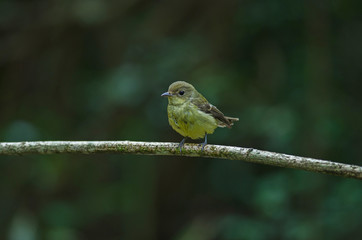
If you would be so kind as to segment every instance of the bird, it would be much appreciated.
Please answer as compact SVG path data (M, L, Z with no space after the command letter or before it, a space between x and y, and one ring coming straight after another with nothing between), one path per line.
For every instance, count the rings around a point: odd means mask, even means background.
M204 138L204 142L199 144L202 146L201 151L202 153L207 143L207 135L212 134L217 127L226 127L231 128L234 122L239 120L239 118L229 117L225 116L222 112L213 105L208 102L206 98L195 89L193 85L184 81L176 81L170 85L167 92L160 95L163 97L167 97L168 99L167 113L170 126L177 132L184 137L178 146L178 147L182 155L182 148L187 138L196 139Z

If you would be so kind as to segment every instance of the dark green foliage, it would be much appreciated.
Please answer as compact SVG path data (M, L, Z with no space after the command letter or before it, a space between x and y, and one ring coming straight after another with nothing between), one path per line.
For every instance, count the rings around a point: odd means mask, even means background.
M44 1L2 0L0 5L0 141L55 140L130 140L179 142L182 138L168 126L166 109L167 101L160 96L173 81L182 80L190 82L211 102L220 108L226 115L241 118L231 129L218 130L207 139L212 144L234 145L361 165L362 80L362 1L157 1ZM360 181L293 170L222 160L116 155L83 156L79 155L0 157L0 239L72 239L174 239L178 240L229 239L358 239L362 234L362 185Z

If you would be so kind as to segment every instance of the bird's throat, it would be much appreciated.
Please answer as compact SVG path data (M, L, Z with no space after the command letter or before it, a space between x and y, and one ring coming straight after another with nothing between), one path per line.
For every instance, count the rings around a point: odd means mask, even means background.
M187 101L184 99L177 97L169 97L168 100L169 104L172 105L177 106L185 104Z

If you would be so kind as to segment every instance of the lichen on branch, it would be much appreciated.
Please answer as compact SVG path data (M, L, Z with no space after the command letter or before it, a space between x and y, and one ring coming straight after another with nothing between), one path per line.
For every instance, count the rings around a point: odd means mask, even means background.
M203 152L197 144L185 144L182 151L182 157L194 157L217 158L233 160L240 160L249 162L303 170L352 178L362 179L362 166L346 164L323 160L271 152L248 148L207 144ZM117 141L35 141L33 142L0 142L0 155L48 154L84 154L107 153L136 154L142 155L181 156L178 147L178 143L158 142Z

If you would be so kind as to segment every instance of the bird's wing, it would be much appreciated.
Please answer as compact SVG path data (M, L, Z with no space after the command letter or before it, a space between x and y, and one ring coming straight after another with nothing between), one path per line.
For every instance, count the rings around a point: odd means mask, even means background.
M198 107L199 110L206 113L211 115L212 116L216 119L219 120L220 124L218 124L222 127L226 126L229 128L231 127L232 123L232 122L227 119L221 111L216 108L216 107L209 103L207 101L203 96L200 97L191 99L191 103Z

